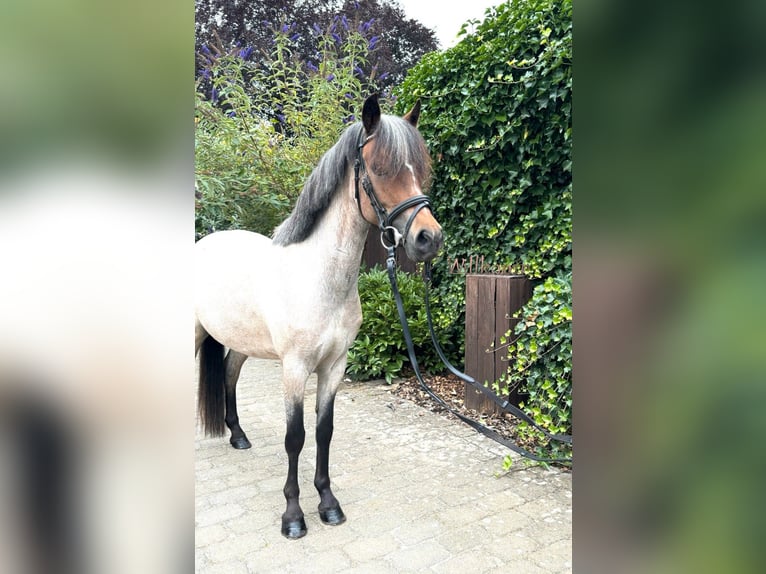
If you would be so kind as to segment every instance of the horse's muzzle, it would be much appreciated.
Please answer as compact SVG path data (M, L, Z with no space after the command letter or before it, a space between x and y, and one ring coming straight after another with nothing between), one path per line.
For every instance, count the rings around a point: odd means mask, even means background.
M421 229L417 234L412 242L407 242L407 248L408 256L413 260L419 262L431 261L437 255L443 244L443 234L441 229L432 230L428 229Z

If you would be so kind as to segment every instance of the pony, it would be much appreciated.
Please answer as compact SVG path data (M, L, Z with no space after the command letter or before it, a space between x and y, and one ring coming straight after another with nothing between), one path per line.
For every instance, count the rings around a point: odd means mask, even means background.
M304 390L309 375L317 373L316 428L317 458L314 485L320 495L319 516L324 524L339 525L347 519L332 489L328 470L335 397L346 368L348 351L363 321L357 283L364 244L371 224L380 227L383 243L402 244L408 257L417 262L431 261L443 245L443 235L425 194L431 175L430 157L417 125L421 107L418 101L404 117L382 114L376 94L363 103L362 120L346 128L332 148L325 153L304 184L291 215L275 229L272 238L244 230L214 231L195 244L195 352L199 357L198 411L204 432L209 436L223 436L228 426L231 446L240 450L252 447L238 420L235 388L243 365L249 356L281 360L286 424L284 445L289 462L284 491L287 506L282 517L281 534L290 539L302 538L308 531L299 501L298 460L305 441L304 414Z

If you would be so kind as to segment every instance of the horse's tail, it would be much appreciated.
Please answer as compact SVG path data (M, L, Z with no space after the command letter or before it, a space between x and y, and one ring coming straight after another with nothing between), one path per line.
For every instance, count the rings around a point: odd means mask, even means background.
M208 335L203 342L199 352L199 362L198 411L206 435L215 437L225 435L225 393L224 380L225 376L224 363L224 346L212 337Z

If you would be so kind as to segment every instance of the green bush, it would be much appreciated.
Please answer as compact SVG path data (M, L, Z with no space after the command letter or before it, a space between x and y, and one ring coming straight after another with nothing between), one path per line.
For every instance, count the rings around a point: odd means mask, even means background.
M571 272L548 278L535 288L531 300L517 313L520 319L513 332L507 332L501 342L508 343L509 367L505 376L494 385L496 392L507 395L511 389L519 389L524 397L520 405L539 425L554 434L572 433L572 274ZM536 447L538 454L550 457L562 457L571 456L571 446L552 441L549 445ZM548 443L544 435L523 421L519 427L520 435L529 439L538 445Z
M401 374L402 369L409 361L396 306L386 269L376 267L360 275L358 284L363 314L363 322L356 339L348 354L347 374L358 380L384 378L388 383ZM424 370L431 370L440 363L431 343L424 304L425 285L418 275L397 271L397 280L414 345L419 366Z

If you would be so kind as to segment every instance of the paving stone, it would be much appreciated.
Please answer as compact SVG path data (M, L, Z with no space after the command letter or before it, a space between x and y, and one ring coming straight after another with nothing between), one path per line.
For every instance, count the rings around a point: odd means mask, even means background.
M232 560L226 563L212 564L208 565L202 570L197 570L197 572L205 572L205 574L249 574L246 564L238 560Z
M386 557L387 561L397 568L399 572L419 572L431 567L449 558L450 551L434 540L426 540L415 546L400 549Z
M236 535L214 544L207 545L204 553L209 562L215 564L231 563L231 559L237 559L246 555L265 546L265 542L260 536L252 534L246 534L244 535Z
M195 543L198 548L205 548L213 545L226 539L228 535L228 528L221 524L214 524L210 526L198 526L195 530Z
M416 545L423 541L437 537L444 529L444 524L433 518L427 518L414 521L399 527L393 531L394 536L405 546Z
M464 574L472 572L485 572L503 565L502 561L496 557L472 550L472 551L459 553L452 556L446 560L434 566L432 570L440 574Z
M360 563L374 562L377 559L381 559L399 549L401 545L399 541L390 532L376 537L359 538L347 544L344 549L345 553L353 560Z
M203 510L198 510L196 516L196 522L197 526L206 526L214 524L221 524L242 514L244 510L241 506L233 504L225 504L220 506L210 507Z

